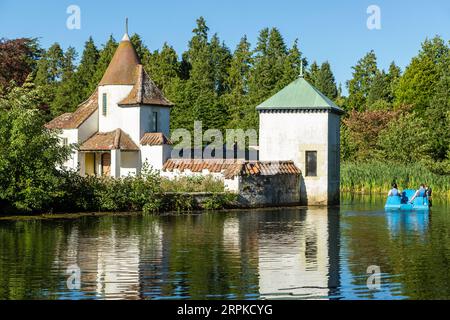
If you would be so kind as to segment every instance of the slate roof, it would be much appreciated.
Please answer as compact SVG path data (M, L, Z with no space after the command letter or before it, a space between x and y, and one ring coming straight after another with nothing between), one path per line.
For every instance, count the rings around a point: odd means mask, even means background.
M342 115L344 111L312 85L302 77L301 76L283 89L256 107L258 111L271 110L328 110Z
M155 146L156 145L171 145L173 144L171 140L166 137L163 133L145 133L140 142L141 145Z
M224 159L216 160L203 160L169 159L164 165L162 170L170 172L177 170L181 172L188 170L192 172L200 173L204 170L207 170L211 173L223 173L226 179L231 179L236 176L249 175L278 175L291 174L298 175L302 173L292 161L276 161L272 162L228 160Z
M87 140L80 146L79 151L107 151L111 150L132 151L139 151L139 147L133 142L129 135L120 129L117 129L114 131L104 133L100 132L95 134Z

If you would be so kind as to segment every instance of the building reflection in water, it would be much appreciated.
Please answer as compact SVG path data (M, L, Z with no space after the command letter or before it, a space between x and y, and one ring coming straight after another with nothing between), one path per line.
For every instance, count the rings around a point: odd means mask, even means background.
M103 218L100 222L96 223L94 228L87 228L83 225L83 232L80 232L77 225L72 226L67 237L66 249L60 262L63 270L69 266L76 265L81 269L81 286L80 291L67 291L67 298L86 298L117 299L139 299L139 262L140 258L139 247L141 235L123 229L123 225L112 218Z
M317 208L298 211L286 210L278 214L268 213L264 215L264 223L259 231L259 286L262 297L270 299L279 298L304 298L325 299L335 296L339 281L339 214L337 210L325 208Z
M183 298L308 298L326 299L334 297L339 283L339 214L336 210L324 208L305 209L261 210L224 214L213 213L196 216L162 217L104 218L78 226L72 225L67 234L65 245L59 246L56 262L62 270L69 265L77 264L82 270L80 298L132 299ZM67 298L77 298L76 293L64 290Z

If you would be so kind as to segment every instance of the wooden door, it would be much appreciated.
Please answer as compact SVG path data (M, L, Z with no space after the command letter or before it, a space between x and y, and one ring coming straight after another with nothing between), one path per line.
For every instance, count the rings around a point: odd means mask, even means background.
M111 176L111 154L109 153L104 153L102 156L101 160L102 162L102 175L107 177Z

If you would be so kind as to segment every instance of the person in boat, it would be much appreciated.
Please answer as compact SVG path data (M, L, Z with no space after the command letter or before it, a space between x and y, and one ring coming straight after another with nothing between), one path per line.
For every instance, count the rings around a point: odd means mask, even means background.
M409 202L411 203L418 197L426 197L427 195L427 193L426 189L425 184L421 184L419 189L416 192Z
M389 197L394 196L401 196L396 183L394 183L392 184L392 188L389 192L388 195Z
M428 198L429 207L431 208L432 206L432 188L428 185L425 186L426 191L426 195Z

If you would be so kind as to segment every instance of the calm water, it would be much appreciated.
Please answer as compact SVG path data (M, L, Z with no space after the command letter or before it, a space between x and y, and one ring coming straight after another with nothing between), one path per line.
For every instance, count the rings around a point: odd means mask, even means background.
M76 220L0 221L0 299L177 299L181 298L204 299L273 299L450 299L450 206L444 203L436 203L431 214L384 213L382 198L344 198L339 209L314 208L246 211L226 213L209 213L196 216L130 217L86 217ZM380 291L367 288L367 268L372 265L379 266L382 274ZM67 288L67 268L75 265L81 269L80 289L71 290Z

